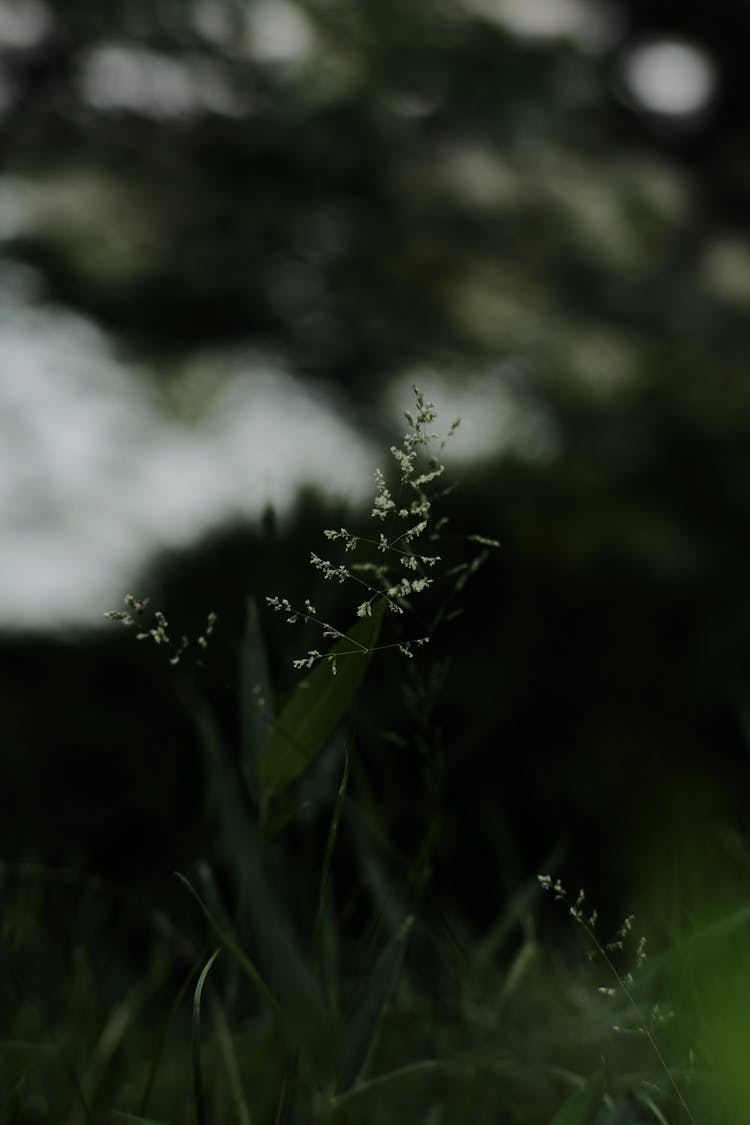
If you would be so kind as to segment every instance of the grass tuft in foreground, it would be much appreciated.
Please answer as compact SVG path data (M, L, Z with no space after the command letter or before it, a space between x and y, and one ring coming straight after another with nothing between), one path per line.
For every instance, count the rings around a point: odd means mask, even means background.
M444 838L461 831L434 776L446 734L439 729L434 700L450 691L450 665L441 658L421 669L422 648L447 634L463 588L498 544L484 535L450 536L438 506L445 487L433 405L417 390L402 444L393 448L394 480L378 469L368 532L329 528L323 534L335 556L310 555L317 590L297 606L281 594L268 595L266 605L317 638L293 666L305 675L284 695L273 688L262 613L251 598L238 663L238 712L232 725L201 692L201 676L218 620L210 613L199 637L174 640L164 613L131 596L108 616L165 651L170 665L197 668L185 701L199 737L206 767L206 811L214 839L194 869L180 874L182 910L173 911L80 873L9 864L1 868L3 906L0 934L0 1125L119 1122L359 1125L644 1125L740 1125L750 1118L745 1046L750 1037L748 913L734 884L717 911L688 909L659 920L663 947L648 954L629 914L611 942L599 939L599 920L580 895L572 901L556 874L508 882L509 857L493 834L485 840L499 877L480 891L494 906L491 925L481 928L439 891ZM405 722L430 769L410 796L411 835L394 834L388 804L372 781L371 755L403 754L408 737L363 721L362 699L386 654L403 658ZM559 900L585 939L581 950L567 950L564 936L539 938L543 892ZM696 884L712 886L716 873L706 865Z

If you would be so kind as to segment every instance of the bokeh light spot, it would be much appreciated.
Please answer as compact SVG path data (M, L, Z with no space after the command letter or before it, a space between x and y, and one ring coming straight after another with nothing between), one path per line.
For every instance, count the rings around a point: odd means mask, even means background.
M682 117L695 115L706 109L715 94L717 77L714 64L705 51L686 41L666 39L642 43L630 50L623 65L623 79L627 93L640 108L652 113L672 117Z

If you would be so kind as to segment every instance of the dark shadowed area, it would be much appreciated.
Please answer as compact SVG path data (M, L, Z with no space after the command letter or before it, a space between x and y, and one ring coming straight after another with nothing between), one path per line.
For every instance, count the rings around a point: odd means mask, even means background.
M445 450L449 556L460 565L471 534L499 541L457 595L438 581L414 623L426 631L445 596L453 608L412 661L390 651L374 656L348 724L351 776L340 863L342 933L358 935L380 875L356 858L363 834L380 840L413 899L438 926L450 918L460 941L488 926L522 886L553 864L617 915L628 912L655 872L671 869L687 840L745 878L750 741L750 375L750 148L747 50L750 8L739 0L699 7L635 0L173 0L167 3L0 0L0 855L11 883L18 863L94 878L182 919L191 911L174 873L216 871L218 903L233 885L220 787L202 719L208 708L233 766L241 769L248 599L256 600L277 708L301 678L291 665L319 639L270 611L266 595L311 600L346 631L353 601L308 564L328 528L369 526L376 468L391 469L416 384L436 406L441 433L463 418ZM315 905L305 860L323 850L343 759L338 735L266 822L271 858L300 919ZM173 665L162 647L103 617L131 593L165 615L172 635L196 638L216 612L207 647Z

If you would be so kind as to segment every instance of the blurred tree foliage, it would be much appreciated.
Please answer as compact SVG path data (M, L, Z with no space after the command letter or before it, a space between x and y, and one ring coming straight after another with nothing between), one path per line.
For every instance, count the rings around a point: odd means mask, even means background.
M5 253L39 268L47 294L96 318L130 350L179 354L199 343L252 339L288 356L298 369L355 384L359 394L413 362L468 363L517 355L605 382L641 368L639 345L683 345L715 357L716 337L731 354L742 319L744 261L724 261L695 186L648 145L614 95L619 42L593 55L566 38L521 39L488 16L494 5L423 0L415 4L206 0L196 3L53 6L33 37L33 0L28 0L28 43L4 51L8 103L0 124L9 205ZM697 145L706 127L687 131ZM728 307L716 318L717 295Z
M675 5L632 4L587 12L592 34L521 37L498 16L504 5L476 0L313 0L39 4L26 0L27 30L1 50L6 103L0 122L5 255L36 270L41 297L73 307L106 328L122 353L146 364L180 395L194 349L249 342L282 356L296 372L339 385L356 402L377 406L393 379L426 366L503 394L522 430L472 469L454 505L457 524L502 538L504 551L467 592L467 611L445 644L456 653L440 705L448 733L442 797L459 813L472 810L472 827L445 838L459 868L502 813L527 840L533 863L570 828L594 868L592 837L633 861L635 824L679 815L683 778L710 775L745 800L750 604L745 573L750 522L750 388L746 368L750 243L746 222L750 166L739 99L747 70L738 61L740 33L750 21L745 5L724 2L698 18ZM311 539L333 516L315 524L307 509L272 568L256 561L270 547L245 529L163 569L160 580L175 605L241 612L243 593L299 585ZM617 78L624 51L647 32L691 35L713 52L723 80L716 105L680 127L626 104ZM63 753L75 763L74 699L108 755L107 696L84 676L77 690L67 664L46 680L72 728ZM400 772L421 769L416 755L375 760L399 820L411 815ZM0 689L18 760L34 742L10 698L27 690L10 679ZM123 687L111 705L119 717L151 694ZM89 773L91 792L116 805L129 790L113 795ZM15 810L33 808L35 787L27 777ZM10 846L22 852L36 837L19 826ZM387 726L392 684L374 709ZM144 722L143 772L156 731ZM21 679L32 684L36 655ZM602 848L603 872L616 861Z

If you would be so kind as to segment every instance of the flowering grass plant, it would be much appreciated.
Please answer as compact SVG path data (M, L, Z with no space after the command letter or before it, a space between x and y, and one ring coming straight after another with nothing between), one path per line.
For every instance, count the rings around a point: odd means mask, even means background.
M743 1053L750 1021L741 1000L747 979L746 906L694 934L676 933L664 954L646 959L645 937L637 939L632 966L622 971L617 959L635 940L630 914L611 943L599 940L597 913L570 899L557 874L520 880L495 906L489 926L480 927L440 898L435 841L462 831L428 785L409 796L417 843L409 854L391 832L388 804L369 782L367 739L381 755L408 741L358 723L358 706L373 656L403 657L405 696L423 756L435 755L443 734L428 723L429 699L449 689L449 676L432 666L419 678L422 650L450 620L449 606L498 544L486 535L449 536L438 504L447 491L441 454L446 440L435 435L435 408L418 389L401 444L391 447L392 473L377 469L368 530L325 529L326 550L309 556L317 591L296 604L282 594L267 595L266 607L321 638L293 661L298 680L286 696L274 689L261 609L250 599L238 666L239 715L226 716L200 687L218 622L212 611L197 638L173 634L164 612L131 595L107 617L167 654L172 676L192 676L183 698L202 750L210 841L191 869L180 874L182 915L171 920L160 906L79 873L5 864L0 870L3 893L0 1060L0 1125L109 1125L113 1123L224 1125L497 1125L743 1125L750 1113L750 1093ZM537 917L544 892L561 902L583 934L591 957L581 963L540 941ZM139 957L128 957L119 943L136 931L141 937ZM504 879L510 863L497 843L494 859ZM459 542L464 557L449 560L447 548ZM317 612L320 588L333 611ZM653 998L667 994L674 1018Z

